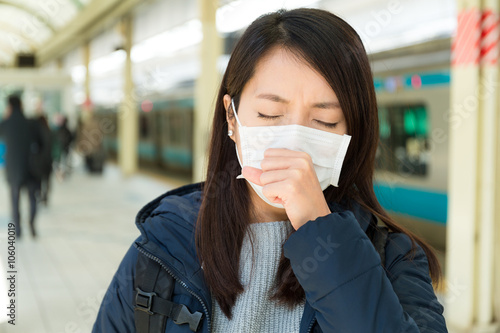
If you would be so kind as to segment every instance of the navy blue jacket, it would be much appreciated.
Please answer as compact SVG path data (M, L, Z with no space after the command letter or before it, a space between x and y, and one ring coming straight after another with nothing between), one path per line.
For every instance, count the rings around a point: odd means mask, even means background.
M411 261L404 256L411 250L411 241L405 234L390 233L386 247L386 272L381 265L380 257L365 232L372 216L357 206L352 210L342 210L339 205L332 205L333 213L308 222L297 230L285 243L284 252L306 294L306 303L299 332L385 333L418 332L447 332L442 306L436 298L429 275L427 257L420 247ZM204 314L201 332L210 332L212 308L212 298L203 277L203 272L196 254L194 238L194 228L201 201L200 184L192 184L164 194L147 205L139 212L136 223L142 234L125 255L106 293L93 328L93 332L134 332L133 290L136 261L139 251L155 257L176 280L173 296L173 302L184 304L193 312L198 310ZM166 332L190 332L188 325L177 325L168 319Z

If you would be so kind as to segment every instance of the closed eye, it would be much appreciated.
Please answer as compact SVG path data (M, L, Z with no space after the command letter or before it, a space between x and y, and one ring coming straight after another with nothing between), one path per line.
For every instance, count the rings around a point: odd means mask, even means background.
M283 115L274 115L274 116L262 114L263 113L258 112L258 118L261 118L269 120L276 119L282 116Z
M318 120L314 120L323 126L324 126L328 128L334 128L338 125L338 121L337 123L329 123Z

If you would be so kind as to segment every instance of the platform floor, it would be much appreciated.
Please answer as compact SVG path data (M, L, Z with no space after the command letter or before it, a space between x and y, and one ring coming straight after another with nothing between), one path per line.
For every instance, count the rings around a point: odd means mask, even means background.
M16 326L6 323L4 314L7 295L4 275L7 271L6 266L0 268L0 303L2 307L0 318L0 332L47 333L80 332L90 332L103 296L111 279L126 251L139 234L139 230L135 227L135 216L142 206L164 192L181 184L173 181L170 183L139 174L123 181L117 169L111 166L106 168L103 176L90 176L77 169L67 180L53 179L52 193L48 207L41 206L37 219L38 238L33 240L29 231L27 218L28 204L27 195L23 196L21 204L25 218L22 222L22 238L16 242L17 287L16 285ZM7 225L10 219L10 205L8 199L8 190L4 175L0 173L0 226L2 267L5 265L7 246L6 241Z
M7 225L10 219L10 206L8 198L8 188L3 174L0 170L0 244L0 303L2 307L0 315L0 333L20 332L27 333L43 333L90 332L96 317L103 296L124 254L135 239L140 235L135 225L135 215L146 203L168 190L184 184L182 180L175 179L167 180L142 174L123 180L117 168L111 165L106 167L103 176L91 176L77 168L70 177L63 180L54 176L49 206L40 206L37 222L38 237L34 241L31 237L27 223L28 200L27 195L23 195L21 204L24 217L22 224L23 237L16 242L16 326L6 323L5 308L7 297L5 275L7 271L6 265L7 243L6 245Z

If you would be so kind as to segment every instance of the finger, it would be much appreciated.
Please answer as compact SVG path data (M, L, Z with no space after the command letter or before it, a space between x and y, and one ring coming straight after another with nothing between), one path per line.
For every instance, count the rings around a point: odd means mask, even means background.
M285 170L279 170L267 171L263 172L260 176L260 182L264 185L266 185L270 183L279 182L289 178L296 177L298 172L300 172L300 170L294 169L289 169Z
M242 169L242 175L249 181L257 185L262 186L260 179L260 177L263 172L262 170L249 166L244 166Z
M262 191L263 195L269 200L274 203L279 203L285 205L286 203L286 198L288 195L289 185L290 184L285 181L279 181L281 182L276 182L268 184L264 186L263 185Z
M287 169L293 166L294 162L293 158L281 157L265 157L261 162L260 166L263 171L282 170Z

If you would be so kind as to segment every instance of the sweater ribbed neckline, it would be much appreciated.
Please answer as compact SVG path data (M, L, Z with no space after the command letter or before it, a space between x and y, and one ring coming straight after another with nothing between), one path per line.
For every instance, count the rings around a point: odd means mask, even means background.
M274 221L270 222L254 223L249 224L248 231L244 238L241 251L239 268L240 272L240 280L244 288L244 292L239 295L233 308L233 319L229 321L222 312L217 302L214 301L214 332L237 332L254 333L261 332L298 332L303 311L304 303L292 309L270 300L270 296L274 293L275 278L282 251L282 246L293 229L290 221Z

